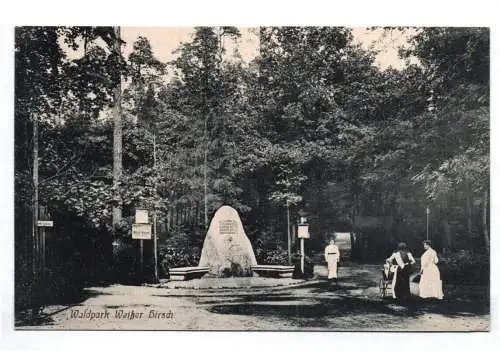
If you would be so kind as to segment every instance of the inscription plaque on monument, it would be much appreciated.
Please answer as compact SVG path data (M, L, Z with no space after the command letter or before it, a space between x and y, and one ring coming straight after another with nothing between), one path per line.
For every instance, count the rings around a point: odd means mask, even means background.
M236 234L238 229L238 225L236 221L234 220L222 220L220 221L219 222L219 233L222 234Z

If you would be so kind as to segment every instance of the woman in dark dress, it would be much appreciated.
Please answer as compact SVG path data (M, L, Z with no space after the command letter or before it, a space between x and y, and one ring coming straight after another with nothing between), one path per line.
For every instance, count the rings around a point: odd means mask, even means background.
M405 243L399 243L397 249L387 260L391 264L397 266L397 270L395 274L395 281L393 284L394 297L399 300L403 300L407 299L411 297L410 288L410 284L409 279L411 272L411 265L415 263L415 260L410 252L409 252Z

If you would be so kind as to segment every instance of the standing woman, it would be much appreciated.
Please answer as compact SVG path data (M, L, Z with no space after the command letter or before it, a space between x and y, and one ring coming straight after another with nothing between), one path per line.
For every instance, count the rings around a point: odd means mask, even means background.
M411 265L415 263L415 260L410 252L409 252L405 243L399 243L396 250L387 260L390 264L397 266L397 269L394 276L393 289L393 297L402 300L411 298L409 277L411 273Z
M340 259L340 252L338 246L336 246L334 241L335 240L331 239L329 245L326 246L324 253L325 261L327 262L328 270L328 279L337 279L337 266Z
M421 258L421 277L419 285L419 296L422 298L434 298L441 299L443 298L442 281L440 277L440 273L439 269L436 264L438 263L438 259L436 251L432 249L430 241L426 240L423 244L425 251Z

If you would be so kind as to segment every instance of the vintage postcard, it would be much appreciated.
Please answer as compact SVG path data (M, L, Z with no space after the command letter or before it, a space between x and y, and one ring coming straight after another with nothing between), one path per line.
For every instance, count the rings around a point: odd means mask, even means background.
M14 329L24 330L336 331L490 331L490 30L486 27L192 27L23 27L15 27L15 152L15 262Z

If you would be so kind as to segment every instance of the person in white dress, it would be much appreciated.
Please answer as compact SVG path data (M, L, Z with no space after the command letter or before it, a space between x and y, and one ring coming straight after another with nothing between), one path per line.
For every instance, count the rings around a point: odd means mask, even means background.
M436 251L432 249L430 241L427 240L423 243L425 251L421 258L421 276L419 284L419 296L422 298L434 298L441 299L443 298L442 281L440 277L440 273L439 269L437 265L438 259Z
M327 261L328 267L328 279L335 279L338 277L337 272L337 266L340 259L340 252L338 247L335 243L333 239L331 239L329 244L325 248L324 254L325 258L326 263Z

